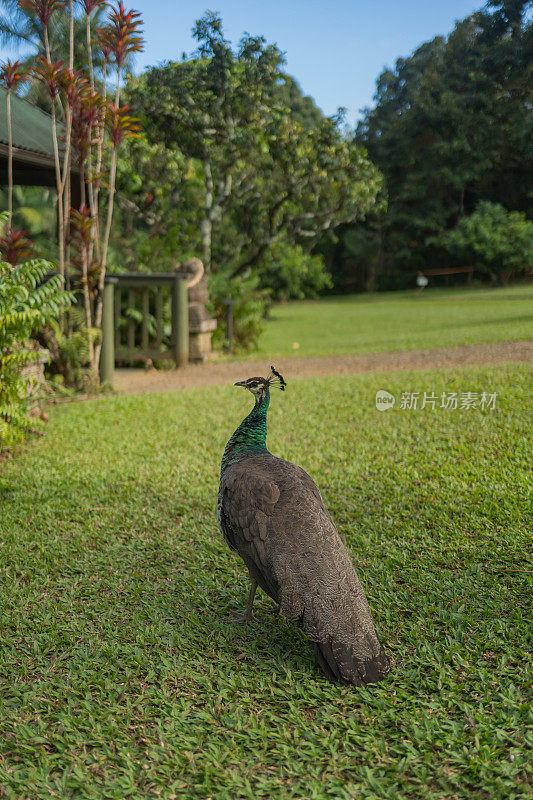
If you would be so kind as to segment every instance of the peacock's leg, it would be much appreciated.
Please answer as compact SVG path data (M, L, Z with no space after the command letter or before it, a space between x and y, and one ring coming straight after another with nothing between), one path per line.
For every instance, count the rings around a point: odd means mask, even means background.
M252 612L255 594L258 586L258 583L253 579L251 579L251 585L246 608L244 612L236 612L235 617L236 621L241 622L247 622L252 620L253 616Z

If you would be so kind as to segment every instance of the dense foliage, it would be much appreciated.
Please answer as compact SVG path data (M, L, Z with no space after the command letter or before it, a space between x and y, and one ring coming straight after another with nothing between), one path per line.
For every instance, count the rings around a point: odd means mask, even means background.
M389 211L369 225L343 231L334 259L341 273L352 272L345 284L362 289L369 280L381 286L413 285L413 275L420 269L450 265L449 253L443 246L442 235L475 210L479 201L486 200L499 203L509 210L531 213L532 150L533 134L531 109L533 27L526 13L531 0L504 0L457 23L449 37L438 37L420 46L410 57L398 59L394 69L385 70L378 79L374 108L367 109L357 130L356 141L366 146L371 157L385 177Z
M361 148L342 137L339 117L327 118L317 114L315 121L299 107L293 112L282 100L297 100L296 84L281 73L282 54L262 38L245 35L235 50L223 36L221 19L209 13L194 27L200 50L193 57L154 68L129 83L128 98L134 110L140 117L150 142L164 145L167 150L178 150L191 166L190 176L183 176L173 190L191 197L185 185L191 179L193 192L198 190L195 205L200 251L207 272L224 270L233 276L262 267L263 259L276 241L304 244L309 251L325 230L362 217L372 206L381 181Z
M309 98L303 96L295 81L283 73L281 52L261 37L245 35L235 49L224 37L220 18L208 12L194 27L199 51L179 62L168 62L130 80L126 92L134 113L140 117L147 138L129 145L119 166L119 213L128 225L113 241L113 247L134 261L138 252L143 269L170 269L177 260L191 254L201 257L209 275L224 274L226 282L235 284L226 294L234 297L242 277L257 275L256 283L276 297L312 296L329 284L322 258L309 255L325 232L341 224L361 220L374 204L382 179L362 148L344 135L341 115L325 118ZM215 293L221 281L212 282Z
M269 299L269 293L261 289L258 274L253 272L237 280L231 280L224 272L216 272L211 275L209 281L210 309L214 316L221 322L215 332L213 339L215 346L221 346L226 344L226 328L224 321L227 311L227 300L231 301L232 305L233 331L233 349L240 349L245 350L258 345L259 337L263 330L265 314Z
M444 243L450 253L457 256L462 262L476 264L477 268L489 276L495 282L507 283L511 277L533 270L533 222L526 220L525 214L518 212L508 212L500 205L483 200L472 215L461 219L454 230L448 232L444 237Z
M20 442L26 431L40 426L40 421L27 415L30 399L31 381L24 373L25 368L40 357L40 351L31 348L29 341L32 334L58 316L60 309L68 303L70 297L62 288L62 279L58 275L43 283L45 273L54 267L49 263L41 260L33 260L14 266L5 262L0 262L0 450Z
M412 286L418 269L470 266L470 255L446 236L483 201L498 203L510 211L530 212L528 188L531 181L531 118L529 114L533 31L526 12L531 0L497 2L459 22L452 33L421 45L410 57L398 59L394 70L386 70L377 81L376 107L366 110L351 146L342 135L338 119L327 119L283 72L280 53L260 37L245 37L234 51L223 37L219 18L209 14L197 23L198 52L189 58L154 68L128 84L129 97L143 121L149 140L130 145L130 151L144 156L134 187L125 168L121 188L121 214L129 219L130 235L114 240L118 251L124 243L134 259L134 243L140 243L146 265L153 251L157 264L172 262L172 251L202 255L207 265L231 278L253 271L275 299L311 296L331 286L338 291ZM497 270L501 279L523 272L525 266L514 261ZM382 192L379 176L368 163L362 145L386 178ZM480 277L489 275L482 256L474 264ZM295 252L306 256L297 269ZM310 262L308 254L320 257Z
M13 186L13 229L17 231L26 231L29 238L33 243L33 251L41 257L51 261L56 257L57 248L52 235L57 223L57 214L54 206L55 192L51 187ZM7 187L0 187L0 208L8 208L8 192Z
M331 287L331 278L328 272L324 270L324 265L322 256L306 252L300 245L292 245L285 241L275 243L266 255L260 275L261 284L274 300L283 301L294 299L316 298L322 290Z

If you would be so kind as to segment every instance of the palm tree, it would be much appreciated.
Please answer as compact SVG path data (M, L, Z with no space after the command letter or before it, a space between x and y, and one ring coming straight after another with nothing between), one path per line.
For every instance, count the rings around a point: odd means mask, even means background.
M18 52L22 50L29 53L20 58L21 69L26 72L37 66L39 59L46 54L46 46L43 28L33 12L21 9L16 0L0 0L0 44ZM104 24L106 12L104 7L100 4L95 6L89 21L81 10L75 12L73 22L74 60L73 70L86 69L94 74L97 83L103 79L104 57L100 50L93 47L92 64L88 54L88 42L91 42L91 31ZM48 25L48 37L52 61L60 60L67 65L70 60L70 13L68 7L59 7L54 12ZM49 95L40 81L32 80L25 96L32 102L47 111L51 111Z
M17 0L0 0L0 44L11 46L14 50L24 44L34 44L31 27L28 23L29 19L19 6ZM36 33L37 28L33 27Z
M11 92L27 80L27 76L21 68L18 61L12 62L8 60L0 67L0 80L6 87L6 101L8 136L8 231L11 230L12 222L13 175L13 153L12 130L11 105Z

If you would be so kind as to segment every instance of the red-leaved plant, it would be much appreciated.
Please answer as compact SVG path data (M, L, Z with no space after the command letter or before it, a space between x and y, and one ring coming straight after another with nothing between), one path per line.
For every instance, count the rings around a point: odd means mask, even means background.
M86 16L87 70L74 71L74 0L18 0L18 5L38 22L42 31L44 48L31 75L43 83L50 98L57 193L58 223L58 266L60 274L70 279L70 250L74 252L73 264L81 273L80 283L83 292L93 379L97 379L98 367L101 345L97 336L94 348L91 329L100 330L102 321L103 291L115 194L117 151L125 137L139 135L138 123L128 115L126 107L119 108L121 74L126 57L143 49L140 12L126 9L121 1L110 9L107 22L97 28L97 36L94 42L92 27L96 10L108 7L106 0L79 0L79 5ZM54 12L68 7L70 36L68 65L53 56L48 31ZM6 62L0 71L0 77L8 91L8 126L10 131L10 91L28 77L21 72L19 63ZM11 231L9 223L4 249L5 253L20 261L25 235ZM79 208L71 208L71 188L72 160L79 175L81 202ZM115 103L108 103L106 85L109 69L114 63L116 70ZM96 46L104 57L102 81L95 81L93 52ZM104 225L100 219L100 187L107 187L107 205ZM10 192L9 216L11 220L12 192ZM13 149L10 132L10 160Z
M13 231L9 227L1 238L0 236L0 250L1 260L13 266L28 260L33 256L32 240L28 237L28 231Z

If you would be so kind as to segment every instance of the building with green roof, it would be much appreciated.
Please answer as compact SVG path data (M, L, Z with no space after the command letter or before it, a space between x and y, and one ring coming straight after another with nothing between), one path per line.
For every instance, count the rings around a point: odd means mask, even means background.
M13 181L15 185L56 186L52 121L51 116L28 101L11 93L11 109L13 152ZM6 96L6 89L0 86L0 184L7 185L8 139ZM61 146L61 126L58 126L59 144ZM73 189L78 182L74 180ZM77 172L73 163L72 170Z

